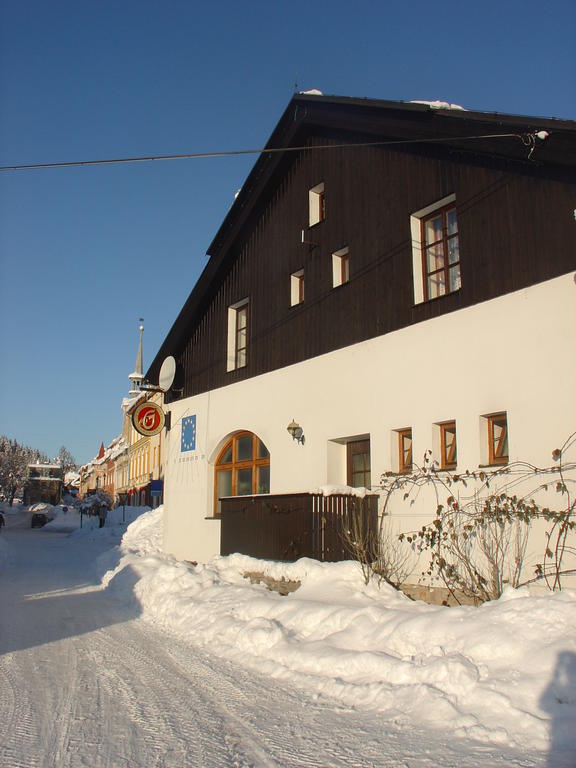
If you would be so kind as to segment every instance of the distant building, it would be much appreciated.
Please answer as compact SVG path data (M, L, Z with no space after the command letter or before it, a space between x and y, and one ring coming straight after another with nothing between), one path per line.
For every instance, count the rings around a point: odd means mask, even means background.
M34 463L27 466L27 478L24 487L24 504L28 505L40 502L56 505L60 503L62 491L63 477L62 467L58 464L50 464Z
M159 393L143 387L144 378L142 362L142 340L144 328L142 318L139 327L140 336L135 367L129 378L131 387L127 397L123 398L121 407L123 413L122 434L118 436L106 447L102 441L98 454L87 464L80 468L80 482L79 497L83 498L98 491L104 491L118 504L156 507L163 502L163 434L144 436L133 427L132 414L137 406L150 400L160 404L161 398Z

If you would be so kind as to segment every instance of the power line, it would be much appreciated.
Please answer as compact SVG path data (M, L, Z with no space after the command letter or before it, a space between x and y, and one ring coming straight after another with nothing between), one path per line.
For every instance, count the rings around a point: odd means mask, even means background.
M227 157L247 155L268 155L287 152L291 152L370 147L378 147L430 143L454 142L487 139L493 139L514 138L518 139L527 147L526 139L533 134L523 134L508 133L504 134L486 134L470 136L368 142L339 144L311 145L292 147L270 148L188 153L169 155L157 155L108 159L77 161L54 163L43 163L7 166L0 166L0 172L91 166L136 163L159 161Z

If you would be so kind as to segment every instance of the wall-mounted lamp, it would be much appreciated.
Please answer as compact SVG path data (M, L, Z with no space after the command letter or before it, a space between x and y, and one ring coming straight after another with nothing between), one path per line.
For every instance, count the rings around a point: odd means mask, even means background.
M303 445L305 441L303 431L299 424L292 420L290 424L288 425L287 430L294 440Z

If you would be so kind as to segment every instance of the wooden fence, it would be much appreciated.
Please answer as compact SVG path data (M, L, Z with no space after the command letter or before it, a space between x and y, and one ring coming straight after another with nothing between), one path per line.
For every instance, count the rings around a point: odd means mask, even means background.
M262 559L293 561L303 557L332 562L351 559L352 553L346 542L348 533L353 529L371 532L375 541L378 525L378 495L368 495L363 498L338 494L327 496L306 493L302 494L268 495L229 497L221 499L221 538L220 553L224 555L239 553Z

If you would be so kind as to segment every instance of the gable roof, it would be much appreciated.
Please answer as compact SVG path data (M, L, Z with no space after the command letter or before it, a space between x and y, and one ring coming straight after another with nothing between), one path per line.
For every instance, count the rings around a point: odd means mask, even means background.
M576 166L576 122L559 119L467 111L461 108L437 103L405 102L310 94L297 94L291 99L208 249L209 260L146 374L148 381L156 382L161 364L166 356L177 353L194 320L202 313L211 288L218 282L226 265L226 257L232 243L247 224L260 199L267 194L276 175L289 160L290 153L308 149L307 142L313 136L326 136L326 147L340 144L347 146L362 144L400 146L408 144L433 151L441 147L472 158L546 168L546 172L572 177ZM535 135L543 130L548 135L541 139Z

